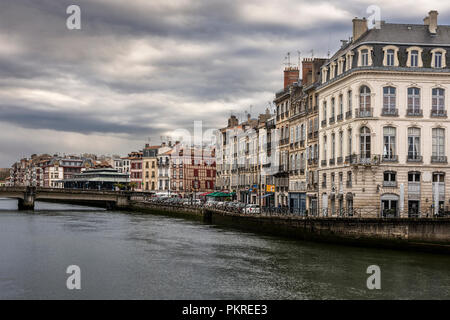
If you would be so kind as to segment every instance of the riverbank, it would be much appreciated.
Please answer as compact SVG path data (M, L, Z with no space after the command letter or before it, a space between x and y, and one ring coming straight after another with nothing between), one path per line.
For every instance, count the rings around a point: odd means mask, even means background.
M203 221L218 225L222 225L254 232L303 240L334 243L357 246L397 249L450 254L450 219L384 219L372 218L368 219L352 218L318 218L310 217L306 218L294 216L278 216L246 215L204 208L193 208L186 206L160 206L144 203L133 203L130 207L131 211L166 215Z

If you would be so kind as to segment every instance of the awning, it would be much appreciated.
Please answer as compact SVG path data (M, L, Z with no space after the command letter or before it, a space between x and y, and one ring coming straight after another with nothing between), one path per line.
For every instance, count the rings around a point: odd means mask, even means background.
M348 200L352 200L353 198L353 193L350 192L346 194L346 199Z
M262 196L261 197L261 198L265 198L273 195L274 194L266 194Z

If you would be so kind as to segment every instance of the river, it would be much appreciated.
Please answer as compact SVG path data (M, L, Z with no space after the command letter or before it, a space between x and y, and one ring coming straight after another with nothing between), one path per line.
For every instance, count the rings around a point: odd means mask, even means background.
M98 209L57 204L37 203L36 212L18 212L16 200L0 199L0 299L450 299L450 256L304 242L257 234L171 217L103 211ZM68 290L66 285L68 265L78 265L81 271L81 290ZM371 265L378 265L381 271L381 290L369 290L366 285L367 269Z

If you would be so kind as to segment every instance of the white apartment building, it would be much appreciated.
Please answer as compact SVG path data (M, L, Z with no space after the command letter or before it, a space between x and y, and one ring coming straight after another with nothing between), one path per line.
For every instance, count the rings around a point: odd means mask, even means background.
M320 157L319 203L321 215L328 216L354 215L392 217L411 217L437 214L447 206L450 198L445 192L450 186L450 170L447 160L450 147L449 142L450 125L447 113L450 88L450 26L437 25L437 11L431 11L422 24L397 24L381 22L381 28L368 30L365 19L353 19L353 40L344 44L321 69L321 84L317 89L321 127L319 135Z

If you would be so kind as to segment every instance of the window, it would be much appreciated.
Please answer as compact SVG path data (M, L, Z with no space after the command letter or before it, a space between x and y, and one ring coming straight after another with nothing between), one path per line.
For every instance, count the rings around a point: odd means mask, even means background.
M366 49L362 50L361 51L361 66L368 66L369 64L369 51Z
M435 53L434 66L436 68L442 68L442 54L441 52L437 52Z
M409 172L408 175L408 182L420 182L420 172Z
M343 133L341 130L339 133L339 157L342 157L343 155Z
M327 136L324 136L323 138L324 146L323 150L324 160L328 159L327 158Z
M332 98L331 101L331 118L334 118L335 116L335 98Z
M411 87L413 88L408 88L408 101L407 114L410 115L414 115L418 116L422 115L420 103L420 90L419 88Z
M360 150L361 158L366 159L370 159L371 155L371 136L369 128L365 127L362 127L360 131Z
M445 90L440 88L433 88L432 91L432 115L444 115L445 113Z
M351 112L352 110L352 92L350 89L348 92L348 111Z
M433 128L432 131L432 162L445 162L445 134L444 129L440 128Z
M332 138L331 153L331 158L334 159L335 159L335 133L332 133Z
M385 171L383 175L384 179L383 180L383 186L386 187L395 187L397 186L396 177L396 172L392 171Z
M419 161L421 160L420 151L420 129L418 128L408 128L408 161Z
M388 66L394 66L394 60L395 62L394 57L395 51L391 49L390 49L386 51L386 59L387 57L386 64Z
M418 50L412 50L410 54L410 66L413 67L418 67L419 63L418 64L419 54Z
M358 116L370 116L371 106L371 93L370 89L366 86L362 86L360 90L360 115Z
M327 116L327 104L325 100L323 103L323 118L326 122Z
M339 114L342 115L343 113L343 96L341 95L339 95Z
M396 129L393 127L384 127L383 130L384 140L383 159L386 160L396 160L396 151L395 147L396 133Z
M348 155L351 156L352 152L352 129L348 129Z
M390 87L384 87L383 90L383 114L392 115L394 115L396 110L396 88L392 87L388 86Z

